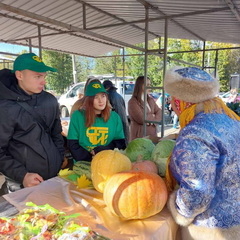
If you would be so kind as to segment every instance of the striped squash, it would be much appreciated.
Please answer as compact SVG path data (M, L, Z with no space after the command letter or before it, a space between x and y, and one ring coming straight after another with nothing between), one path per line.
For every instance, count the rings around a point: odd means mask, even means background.
M74 163L73 168L73 170L76 174L80 175L80 176L85 174L88 179L91 179L91 162L85 161L76 161L78 162Z

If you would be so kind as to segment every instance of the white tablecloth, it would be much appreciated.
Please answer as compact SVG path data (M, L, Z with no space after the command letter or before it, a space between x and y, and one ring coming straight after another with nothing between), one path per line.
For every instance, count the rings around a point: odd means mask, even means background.
M177 240L177 233L178 227L172 218L166 207L158 214L143 220L123 220L109 212L102 198L102 194L93 189L77 189L74 184L58 177L56 177L43 182L39 185L35 187L25 188L16 192L4 195L5 199L12 204L19 210L24 208L26 202L32 202L39 205L48 203L54 207L69 214L78 212L81 213L79 220L84 223L88 224L90 228L105 236L115 240Z

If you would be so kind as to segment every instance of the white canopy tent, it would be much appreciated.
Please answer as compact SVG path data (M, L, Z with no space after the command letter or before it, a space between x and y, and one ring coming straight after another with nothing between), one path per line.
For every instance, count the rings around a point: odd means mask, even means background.
M205 41L210 41L240 44L240 0L125 0L25 0L0 0L0 42L11 43L75 54L84 56L95 57L120 48L129 47L136 48L145 53L146 49L138 48L134 44L145 42L147 32L148 39L163 37L165 33L165 20L168 19L168 28L167 26L168 37L183 39L195 39ZM148 26L146 30L146 22L148 22Z

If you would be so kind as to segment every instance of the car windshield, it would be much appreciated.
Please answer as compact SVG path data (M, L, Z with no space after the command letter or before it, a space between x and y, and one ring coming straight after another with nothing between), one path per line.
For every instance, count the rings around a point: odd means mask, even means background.
M68 97L72 98L77 96L78 93L83 93L84 85L80 84L76 86L72 88L73 89L69 92L67 97Z
M128 84L129 83L125 83L125 94L130 95L132 95L134 89L134 85L136 84L132 83ZM123 84L121 84L122 89L123 88Z

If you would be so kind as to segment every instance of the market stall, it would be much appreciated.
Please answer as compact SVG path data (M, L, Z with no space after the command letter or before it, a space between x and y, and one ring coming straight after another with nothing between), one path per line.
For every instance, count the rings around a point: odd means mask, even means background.
M25 208L27 202L32 202L39 205L42 205L47 203L59 210L66 212L67 214L80 213L79 220L86 224L92 229L102 235L115 240L160 240L179 240L177 234L178 226L174 221L166 207L159 213L151 217L141 220L123 220L112 214L106 206L102 198L102 194L93 189L79 189L72 183L59 177L56 177L43 182L39 185L34 187L25 188L16 192L4 195L0 204L0 216L5 216L9 214L13 214Z

